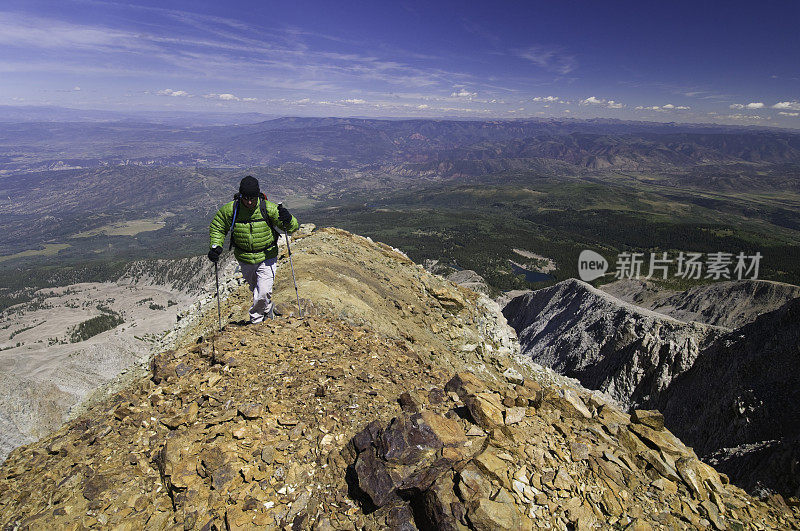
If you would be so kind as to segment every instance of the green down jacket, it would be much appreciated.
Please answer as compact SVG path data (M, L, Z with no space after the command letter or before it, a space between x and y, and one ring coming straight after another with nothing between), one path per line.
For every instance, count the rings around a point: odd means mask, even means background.
M262 218L260 204L251 209L239 203L232 238L235 256L238 261L252 264L256 264L267 259L277 257L278 251L275 236L269 224ZM218 246L223 247L226 235L232 223L235 200L225 204L218 210L210 224L210 247ZM291 222L286 226L279 222L277 205L266 200L266 210L273 226L290 233L295 231L300 227L297 219L293 216Z

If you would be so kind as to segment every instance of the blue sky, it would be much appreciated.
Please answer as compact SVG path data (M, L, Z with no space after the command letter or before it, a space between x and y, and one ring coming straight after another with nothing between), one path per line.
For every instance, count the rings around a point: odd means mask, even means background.
M329 116L510 118L533 117L602 117L643 120L767 125L800 128L800 1L723 2L697 1L496 1L492 2L338 1L180 1L4 0L0 5L0 105L46 105L115 110L169 110L251 112L286 115Z

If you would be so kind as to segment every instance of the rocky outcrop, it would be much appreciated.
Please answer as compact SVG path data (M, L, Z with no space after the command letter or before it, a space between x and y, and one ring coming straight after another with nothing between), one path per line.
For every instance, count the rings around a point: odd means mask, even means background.
M605 391L626 408L652 406L671 381L691 367L702 349L724 332L720 329L698 323L685 323L619 300L579 280L570 279L553 286L515 298L502 310L511 326L517 331L522 353L536 363L550 367L562 374L578 379L585 387Z
M447 280L477 293L488 295L490 291L485 279L472 270L459 270L461 271L456 271L446 276Z
M620 299L675 318L685 322L693 321L733 329L753 321L760 315L776 310L793 298L800 297L800 287L784 283L761 280L747 280L720 282L694 287L682 292L666 291L651 282L643 280L625 279L601 286L602 290Z
M423 263L424 268L432 274L439 275L456 284L477 293L488 295L490 294L490 289L484 278L474 271L465 269L457 269L456 267L445 265L434 259L426 259Z
M800 298L796 298L775 311L760 316L753 322L720 339L704 351L692 368L676 379L658 402L671 428L684 440L691 441L699 453L728 473L747 489L762 492L766 489L800 497L800 417L797 412L800 401Z
M704 463L665 428L659 412L638 410L630 417L609 404L599 403L593 396L572 387L543 387L533 379L493 387L469 373L458 373L445 385L451 399L435 411L404 413L384 425L374 421L355 436L343 452L348 459L351 491L366 510L373 511L377 522L393 529L493 530L498 529L589 529L606 526L636 529L685 528L744 529L744 521L764 515L763 526L790 525L779 513L753 503L745 494Z

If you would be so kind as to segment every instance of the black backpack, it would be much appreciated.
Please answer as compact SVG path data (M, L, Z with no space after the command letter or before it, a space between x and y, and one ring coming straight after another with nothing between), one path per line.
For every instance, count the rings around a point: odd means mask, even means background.
M274 226L271 219L268 215L266 207L267 196L262 191L259 198L259 206L262 217L269 225L273 235L275 245L277 246L280 234ZM230 237L229 250L234 246L233 237L233 232L238 212L239 200L242 195L238 193L234 195L234 204L233 217L230 229L229 228ZM261 252L266 251L267 247L265 247ZM251 221L247 223L254 223Z

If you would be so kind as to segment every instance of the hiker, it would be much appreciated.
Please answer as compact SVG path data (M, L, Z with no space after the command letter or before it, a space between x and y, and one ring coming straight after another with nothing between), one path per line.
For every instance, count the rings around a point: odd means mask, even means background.
M272 291L277 264L278 246L277 226L288 233L296 231L300 224L284 206L270 202L260 190L258 180L251 176L246 176L240 182L239 193L234 196L234 200L223 205L216 213L210 225L210 248L208 259L216 263L223 250L222 246L229 229L232 233L230 244L239 263L243 275L253 293L253 304L249 311L250 324L259 323L266 318L274 318Z

